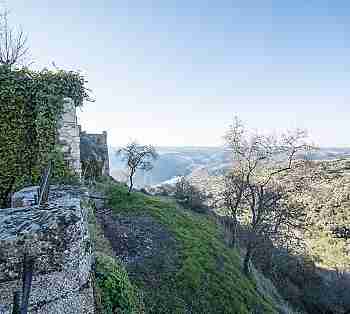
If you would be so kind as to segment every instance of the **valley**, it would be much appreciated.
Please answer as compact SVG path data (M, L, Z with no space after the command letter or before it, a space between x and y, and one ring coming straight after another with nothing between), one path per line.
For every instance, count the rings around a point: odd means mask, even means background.
M230 151L222 147L156 147L159 154L159 159L155 161L153 169L147 172L140 172L135 175L135 183L138 188L161 184L176 177L185 176L192 176L197 181L208 176L215 176L224 174L227 169L230 169L231 161L231 156ZM350 148L321 148L316 151L311 153L308 157L312 160L332 160L346 158L350 158ZM125 171L125 164L117 154L118 148L110 147L110 158L111 176L117 180L122 182L126 181L127 175Z

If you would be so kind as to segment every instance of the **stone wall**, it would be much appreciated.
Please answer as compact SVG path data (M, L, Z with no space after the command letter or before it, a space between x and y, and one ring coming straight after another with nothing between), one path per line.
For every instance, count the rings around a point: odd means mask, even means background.
M81 204L82 192L66 186L65 188L53 188L50 193L49 205L45 208L34 206L4 209L0 210L0 313L11 313L14 292L21 287L21 273L23 256L26 254L34 258L35 262L33 280L30 298L30 308L29 313L42 314L54 314L63 313L67 314L94 313L94 303L91 279L92 250L88 231L87 210Z
M110 174L109 161L109 157L107 139L107 132L105 131L100 134L90 134L85 132L81 132L80 144L81 158L82 163L83 163L89 160L95 160L100 162L102 166L101 167L101 173L98 175L104 175L108 176Z
M64 112L58 126L58 143L63 147L64 158L71 169L73 169L80 177L81 173L80 152L80 127L77 122L76 108L73 100L69 98L65 98Z
M64 112L61 119L58 124L58 144L62 146L65 160L70 168L76 172L80 177L82 173L82 163L91 160L97 160L101 165L101 171L100 175L109 175L109 158L107 140L107 132L105 131L100 134L89 134L85 132L81 132L81 128L77 121L76 107L72 99L65 97Z

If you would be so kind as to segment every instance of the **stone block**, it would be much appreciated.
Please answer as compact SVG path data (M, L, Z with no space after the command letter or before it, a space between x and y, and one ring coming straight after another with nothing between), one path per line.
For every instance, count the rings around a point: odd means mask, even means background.
M23 189L13 194L11 200L11 206L14 208L30 206L35 205L36 199L38 196L38 190L39 186L32 186Z
M34 206L4 209L0 211L0 303L5 314L11 309L14 292L21 287L21 281L22 263L24 254L32 256L35 262L32 286L30 298L30 308L29 313L58 313L93 313L94 303L91 285L91 274L92 254L88 226L86 209L80 206L80 191L72 188L61 189L53 187L50 192L49 205L44 208Z
M58 142L61 146L64 154L65 159L70 167L75 172L80 176L81 174L80 151L80 127L77 122L76 109L75 105L72 99L68 98L65 98L64 109L61 119L58 124Z

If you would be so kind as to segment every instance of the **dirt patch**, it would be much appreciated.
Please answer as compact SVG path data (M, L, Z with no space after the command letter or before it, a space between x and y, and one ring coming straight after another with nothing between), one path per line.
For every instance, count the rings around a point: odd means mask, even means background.
M130 276L142 281L147 285L157 286L160 282L164 274L172 273L178 269L177 243L173 236L161 225L153 218L148 216L130 216L113 214L111 210L101 210L96 213L97 222L103 227L105 237L109 240L113 249L115 255L125 264Z

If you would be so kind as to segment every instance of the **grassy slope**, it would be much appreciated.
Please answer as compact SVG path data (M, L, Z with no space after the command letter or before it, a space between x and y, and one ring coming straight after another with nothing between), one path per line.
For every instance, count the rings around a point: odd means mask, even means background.
M129 215L148 215L152 217L169 231L177 239L180 262L179 269L174 273L160 273L160 286L152 291L140 280L135 282L146 295L145 304L149 313L186 313L190 308L192 313L275 313L276 311L271 301L259 294L254 283L246 278L241 272L240 259L236 251L228 248L222 240L222 235L217 226L209 217L197 214L181 209L173 202L147 196L140 193L127 194L126 187L116 185L109 191L110 205L115 213Z
M94 207L92 203L86 202L84 206L90 209L89 216L89 231L92 242L96 260L94 282L94 294L97 314L114 314L112 313L139 314L144 313L144 306L137 289L130 281L127 272L121 263L113 257L113 250L108 240L104 237L102 228L96 221L94 213Z
M96 254L96 267L95 278L96 276L95 292L97 309L98 313L105 314L119 313L136 314L144 313L142 301L139 299L137 288L131 283L127 272L123 266L113 258L107 255L101 254Z

